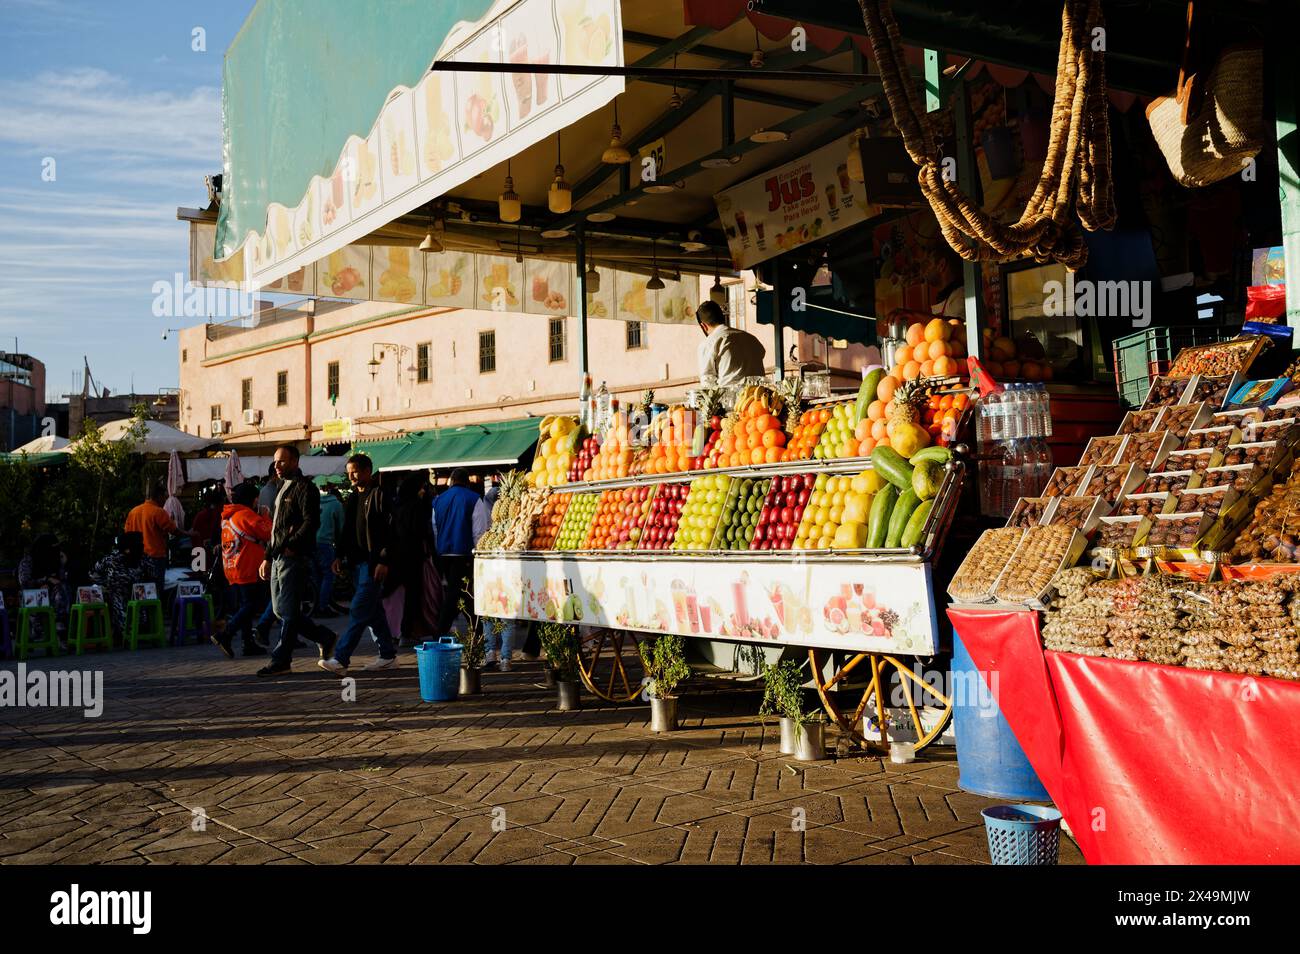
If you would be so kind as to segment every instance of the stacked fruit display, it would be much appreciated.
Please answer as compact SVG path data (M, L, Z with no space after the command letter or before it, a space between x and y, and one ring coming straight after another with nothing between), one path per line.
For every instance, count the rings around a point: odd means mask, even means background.
M604 480L628 477L633 457L633 449L629 442L629 431L626 416L620 412L615 412L610 425L606 431L600 444L598 453L593 457L591 467L581 475L583 480Z
M694 478L689 485L690 491L678 523L677 532L671 546L672 550L697 550L710 548L723 513L733 482L730 475L721 474Z
M1053 380L1055 371L1047 356L1042 343L1032 334L1027 332L1015 340L1004 336L996 336L992 329L984 329L983 365L992 377L999 381L1021 380L1046 382Z
M584 545L585 549L636 549L642 535L642 526L651 507L651 498L654 488L651 484L643 486L604 491L600 496L596 512Z
M719 451L718 467L734 467L775 463L779 462L787 441L779 416L761 404L756 402L749 405L746 410L736 415L730 434L722 436L716 445Z
M932 443L941 446L946 446L955 442L963 414L969 403L969 396L963 392L955 394L935 394L930 396L921 414L921 423L931 438Z
M855 435L854 405L851 401L833 405L830 409L830 414L813 452L815 459L843 459L858 456L859 450L859 440Z
M788 549L794 548L805 509L812 497L816 483L816 476L811 473L773 477L768 494L763 503L756 530L750 545L751 550Z
M854 543L859 548L866 545L866 528L873 490L882 480L869 470L856 475L830 476L822 473L815 476L812 489L800 518L792 545L792 549L831 549L838 540L840 545L833 548L850 548L847 544Z
M966 357L965 325L960 319L936 317L927 321L917 320L906 329L905 343L895 354L895 364L889 375L898 383L932 377L964 376L966 372Z
M772 482L770 479L740 478L733 499L724 505L723 518L719 548L725 550L748 550L757 528L765 499Z
M555 550L577 550L582 546L586 539L599 502L600 494L592 492L568 495L573 498L567 509L556 540Z
M802 412L792 432L782 457L783 461L794 461L811 459L824 429L831 416L831 409L824 407L806 409Z
M580 443L568 473L568 482L575 483L583 479L583 475L591 468L600 448L600 443L598 438L594 436L587 436Z
M684 509L690 490L688 483L661 484L653 497L641 540L641 549L658 550L667 550L673 544L679 521Z
M552 415L543 419L539 428L539 438L531 470L527 478L529 486L538 487L552 486L566 482L577 454L577 449L587 434L576 418Z
M568 493L553 493L546 501L535 526L529 549L536 550L549 550L555 545L565 515L573 495Z

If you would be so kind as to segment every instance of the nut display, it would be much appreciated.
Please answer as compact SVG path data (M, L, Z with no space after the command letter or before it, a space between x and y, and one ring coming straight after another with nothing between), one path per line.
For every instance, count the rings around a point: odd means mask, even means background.
M1040 525L1054 497L1038 497L1036 498L1020 498L1008 520L1007 526L1024 528Z
M1173 515L1163 515L1156 518L1148 535L1147 544L1153 546L1167 546L1177 548L1192 547L1201 535L1205 514L1201 512L1193 512Z
M1179 471L1165 470L1148 476L1142 487L1144 493L1165 492L1173 492L1191 487L1201 486L1202 475L1193 471Z
M1131 435L1127 439L1116 462L1123 464L1136 464L1145 471L1150 471L1163 461L1163 456L1176 445L1176 441L1169 438L1164 431Z
M1095 437L1090 440L1080 460L1080 465L1109 465L1117 462L1126 442L1126 437L1117 435L1105 437Z
M1177 354L1169 374L1186 376L1193 375L1223 376L1246 371L1262 346L1261 339L1252 336L1231 341L1184 348Z
M1158 423L1159 428L1165 430L1181 440L1192 430L1206 425L1211 419L1210 409L1203 401L1189 404L1173 406L1164 408Z
M1258 465L1244 464L1207 469L1204 476L1204 486L1230 486L1239 493L1245 493L1256 485L1267 473L1266 469Z
M1160 408L1152 408L1147 410L1137 410L1128 412L1123 419L1116 434L1124 435L1154 431L1161 412Z
M1089 474L1089 468L1085 466L1064 468L1055 468L1043 492L1043 496L1072 496L1081 488Z
M1007 566L1023 538L1029 531L1019 528L999 528L985 531L967 553L948 587L948 593L955 600L962 602L980 602L988 599L999 577Z
M1240 442L1242 431L1231 424L1209 428L1204 428L1190 431L1184 439L1180 449L1184 450L1203 449L1216 449L1220 451L1226 450L1228 445Z
M1009 565L994 589L995 599L1002 602L1021 603L1038 600L1047 590L1055 576L1071 556L1071 549L1078 535L1074 529L1064 524L1027 529L1023 540L1013 555Z
M1166 492L1137 495L1131 494L1123 498L1113 511L1111 516L1144 517L1153 518L1167 511L1173 505L1173 494Z
M1225 467L1243 464L1257 464L1265 468L1271 467L1276 460L1279 447L1278 443L1274 441L1237 444L1229 446L1224 453L1222 463Z
M1133 484L1140 479L1129 464L1116 464L1094 468L1081 494L1093 497L1100 497L1108 501L1115 501L1125 493L1126 483ZM1132 474L1134 480L1129 480Z
M1161 470L1172 471L1176 472L1190 470L1200 474L1211 467L1218 466L1225 462L1223 454L1213 448L1194 450L1181 450L1170 453L1161 466Z
M1100 498L1095 496L1059 497L1057 504L1049 519L1048 524L1054 526L1059 524L1071 527L1082 532L1089 532L1096 518L1108 508L1104 505L1097 507ZM1094 515L1094 510L1101 511Z
M1188 399L1193 402L1204 401L1212 407L1217 409L1222 407L1234 382L1234 376L1230 374L1225 376L1201 377L1196 380Z
M1145 537L1145 531L1150 521L1142 516L1111 517L1101 518L1094 542L1095 547L1127 549L1140 545Z
M1165 407L1178 404L1183 395L1187 391L1189 382L1185 379L1174 379L1163 376L1157 376L1153 380L1146 399L1142 406L1143 411L1154 407Z

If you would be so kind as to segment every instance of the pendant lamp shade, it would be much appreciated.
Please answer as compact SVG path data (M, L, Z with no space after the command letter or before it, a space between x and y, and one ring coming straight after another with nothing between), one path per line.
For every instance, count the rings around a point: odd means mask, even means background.
M631 161L631 155L628 149L623 145L621 132L621 128L618 122L617 105L617 100L615 100L614 111L614 121L611 132L611 140L609 146L602 154L602 162L615 165L626 164Z
M504 184L504 190L499 196L499 217L502 222L511 223L518 222L521 217L522 209L520 197L514 192L512 176L510 174L510 165L508 160L507 167L507 174Z

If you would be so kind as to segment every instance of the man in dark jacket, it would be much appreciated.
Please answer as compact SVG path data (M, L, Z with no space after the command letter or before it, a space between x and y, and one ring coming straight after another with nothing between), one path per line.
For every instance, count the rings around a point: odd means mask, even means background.
M339 557L334 561L334 572L342 572L345 562L354 574L354 591L347 628L339 639L332 658L322 658L318 664L322 669L341 677L346 675L351 657L366 629L372 630L379 645L379 657L365 667L367 671L391 668L397 666L396 651L383 603L384 584L389 575L394 539L391 518L384 491L374 479L372 460L364 454L354 454L346 463L346 472L354 490L344 505L344 528L338 544Z
M287 674L290 670L294 643L299 636L318 643L321 658L325 660L332 652L336 638L333 633L313 624L304 612L304 604L312 601L312 564L320 518L319 493L313 482L301 473L299 466L299 452L294 445L282 445L275 451L274 462L277 475L282 482L274 503L271 540L258 574L271 582L271 602L275 614L283 623L279 641L273 650L270 664L258 671L259 677Z

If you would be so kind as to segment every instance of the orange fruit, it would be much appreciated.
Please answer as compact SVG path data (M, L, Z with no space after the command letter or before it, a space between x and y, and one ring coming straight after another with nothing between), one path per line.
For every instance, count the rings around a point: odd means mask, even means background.
M878 385L876 396L879 400L888 402L891 399L896 388L899 383L899 379L891 375L887 375L881 379Z
M904 380L914 380L920 376L921 372L921 365L915 361L909 361L903 367L902 375Z
M852 437L846 439L845 446L845 456L854 457L859 455L859 441Z
M733 467L737 467L742 466L748 462L748 451L739 451L732 454L730 458L730 462L728 466Z
M952 407L959 410L963 409L969 404L969 395L965 393L960 393L953 396Z
M758 432L765 432L777 425L777 421L774 416L765 413L756 418L755 427Z
M933 360L945 356L949 354L950 347L947 342L941 340L930 342L928 349L928 357Z
M891 442L889 437L885 436L877 440L875 446L878 447L891 447Z
M754 464L760 464L764 463L766 455L766 450L761 447L754 447L750 452L749 463Z
M878 399L871 402L868 406L866 418L873 421L883 419L885 414L884 409L885 405L882 400Z
M781 461L782 448L774 446L770 446L765 449L764 458L765 463L771 464Z
M956 364L955 360L947 356L942 356L934 360L933 365L933 373L936 375L946 377L956 373Z
M689 470L691 462L689 456L683 452L676 460L677 466L677 470L683 472Z
M761 440L763 448L774 448L778 447L778 438L780 438L780 443L784 444L784 435L779 430L769 429L762 433Z
M942 395L939 400L939 407L941 410L945 410L953 406L953 395Z
M859 443L859 456L868 456L875 447L877 443L874 438L867 436L862 439Z
M913 351L911 347L904 345L898 348L895 353L895 359L898 364L906 364L913 356Z
M933 376L934 372L934 362L928 359L920 364L920 375L922 378Z
M915 345L925 340L925 327L920 323L916 323L908 326L905 336L906 344L910 346Z
M952 328L944 318L937 317L932 319L925 325L923 334L924 340L928 342L945 341L952 336Z
M831 410L823 408L818 411L818 421L820 424L824 424L831 418Z
M955 358L960 358L966 356L966 348L964 342L959 339L954 339L948 343L949 355Z
M876 421L872 422L870 430L870 438L877 441L886 436L886 429L887 425L885 419L881 419Z
M859 441L869 437L872 424L873 423L871 419L864 418L857 423L854 430L854 437Z

